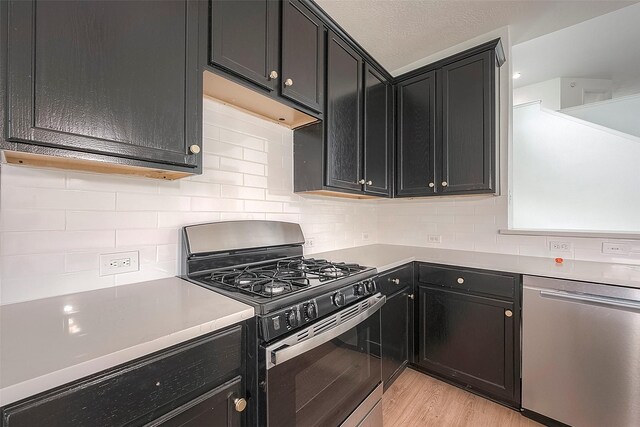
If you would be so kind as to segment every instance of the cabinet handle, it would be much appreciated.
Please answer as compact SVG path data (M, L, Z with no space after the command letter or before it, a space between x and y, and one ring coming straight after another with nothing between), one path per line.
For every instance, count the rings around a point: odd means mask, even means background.
M374 183L370 180L366 182L366 185L369 185L370 186Z
M400 280L397 278L394 279L390 278L388 280L393 283L397 285L400 283Z
M189 147L189 151L193 154L198 154L201 150L199 146L195 144L194 144Z
M510 310L506 310L505 312L505 316L509 318L511 318L513 316L513 312Z
M293 80L289 78L290 79L286 79L284 83L285 86L289 87L293 85Z
M273 80L273 79L277 79L278 78L278 74L277 71L273 70L275 71L271 71L269 75L269 78Z
M428 185L429 188L434 188L435 186L436 185L432 182L431 181Z
M440 184L444 187L447 187L448 186L448 182L444 181Z
M246 399L242 398L236 398L233 400L234 404L234 409L238 412L243 412L245 409L247 405Z
M365 180L364 179L360 179L358 182L358 184L364 185L365 184Z
M408 298L412 299L413 301L414 297L414 294L408 294Z
M464 278L460 277L457 279L457 283L459 284L463 284L464 282Z

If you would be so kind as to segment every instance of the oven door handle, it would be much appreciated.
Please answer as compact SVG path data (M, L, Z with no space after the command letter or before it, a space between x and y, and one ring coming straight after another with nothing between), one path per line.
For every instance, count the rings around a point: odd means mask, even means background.
M268 356L270 352L270 363L268 363L267 369L292 359L325 343L335 338L351 329L361 323L379 310L386 301L386 297L381 294L377 294L372 298L374 301L368 308L352 318L336 326L310 338L293 345L280 348L277 343L269 347L276 349L269 351L267 348Z

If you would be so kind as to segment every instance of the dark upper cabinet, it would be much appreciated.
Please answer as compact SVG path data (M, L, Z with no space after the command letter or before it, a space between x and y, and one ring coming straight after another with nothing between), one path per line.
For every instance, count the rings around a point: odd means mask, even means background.
M233 72L254 83L268 90L277 90L279 63L278 64L280 2L271 0L246 0L240 1L218 0L211 0L211 30L210 59L214 64Z
M330 31L328 39L327 70L327 105L325 117L326 135L327 176L326 184L337 189L361 190L363 185L362 164L362 98L363 94L362 81L362 68L363 60L356 52L334 33Z
M491 51L486 51L444 66L438 74L441 103L441 144L442 149L440 183L441 192L445 194L452 193L491 192L495 190L493 173L495 166L495 143L494 132L496 132L495 106L495 60Z
M282 34L281 55L282 59L281 74L281 91L282 95L305 106L318 112L323 112L324 92L324 76L325 32L323 24L318 17L297 0L285 0L283 4L282 19Z
M139 2L59 1L9 1L2 20L8 34L6 62L7 74L6 84L7 104L4 148L18 152L55 155L77 160L96 160L101 162L198 173L200 168L202 85L198 61L198 7L193 1L177 1Z
M389 169L390 160L392 154L392 105L391 86L383 76L368 64L365 63L364 78L364 167L363 177L365 181L364 192L384 196L389 196L391 188Z
M411 72L397 78L397 150L396 197L462 194L495 193L496 189L496 139L498 130L496 116L497 68L505 62L500 41L495 40Z
M437 188L435 184L436 162L436 76L434 70L402 82L397 85L397 135L396 164L396 196L419 196L437 193Z

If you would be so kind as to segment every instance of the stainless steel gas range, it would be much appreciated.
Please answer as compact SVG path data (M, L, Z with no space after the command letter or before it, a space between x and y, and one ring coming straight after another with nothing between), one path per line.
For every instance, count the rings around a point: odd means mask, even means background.
M364 421L367 426L382 426L380 339L380 309L386 299L377 289L375 268L303 257L304 236L298 224L270 221L229 221L188 226L183 228L183 277L199 285L254 306L256 311L255 354L247 352L256 373L256 424L262 426L357 426Z

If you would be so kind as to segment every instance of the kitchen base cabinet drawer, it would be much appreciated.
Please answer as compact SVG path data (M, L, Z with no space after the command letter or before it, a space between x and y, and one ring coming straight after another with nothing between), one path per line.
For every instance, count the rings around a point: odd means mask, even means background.
M242 397L242 378L238 377L212 390L176 409L144 427L154 427L158 426L167 427L200 427L205 426L236 427L241 425L241 415L245 408L246 402Z
M376 281L379 289L383 294L388 296L413 285L413 263L411 263L380 275Z
M462 291L496 296L511 299L515 298L516 286L516 276L505 273L500 273L456 267L446 267L421 263L418 266L418 282L421 283L454 289L458 291Z
M62 426L86 426L90 427L130 425L140 425L150 422L207 391L237 376L242 375L243 363L243 329L240 324L229 329L123 367L116 368L106 373L70 385L23 403L5 408L3 412L3 427Z

